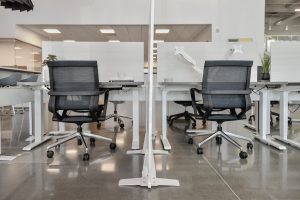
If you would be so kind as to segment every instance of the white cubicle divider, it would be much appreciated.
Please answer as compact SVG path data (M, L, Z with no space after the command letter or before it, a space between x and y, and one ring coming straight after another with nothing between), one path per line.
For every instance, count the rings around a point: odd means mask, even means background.
M294 41L277 41L272 43L271 44L271 69L270 73L271 81L274 82L299 82L300 64L300 55L299 57L300 49L300 42Z
M248 42L228 42L224 44L218 44L211 42L166 42L158 44L157 65L157 83L166 82L202 82L202 75L193 68L193 64L180 55L175 55L175 48L183 48L184 52L187 54L195 61L198 68L203 69L206 60L253 60L254 62L252 69L251 81L256 81L256 66L259 65L259 58L260 56L255 47L254 43Z
M132 80L136 82L144 82L144 44L141 42L121 42L117 43L105 42L53 42L49 41L47 42L43 42L43 46L42 55L44 60L50 53L56 55L59 60L97 60L98 64L99 78L100 82L107 82L111 80Z

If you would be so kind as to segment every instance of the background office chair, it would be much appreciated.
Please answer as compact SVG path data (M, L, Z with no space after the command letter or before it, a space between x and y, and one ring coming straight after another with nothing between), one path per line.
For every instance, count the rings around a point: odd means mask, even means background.
M196 120L194 116L194 114L190 113L187 111L187 107L192 106L192 102L190 101L174 101L174 103L181 105L185 107L185 112L180 113L172 115L168 117L169 125L170 126L172 126L173 122L178 119L184 117L184 119L188 122L192 121L193 123L192 122L192 127L195 128L196 126Z
M276 112L272 111L270 111L270 125L273 126L274 124L273 116L275 116L276 121L278 122L280 119L280 114ZM253 121L255 121L255 115L251 114L253 115L250 115L248 121L250 125L251 123L252 125ZM270 102L271 106L272 107L277 104L279 104L279 101L272 101ZM290 117L288 117L288 125L291 126L292 124L292 118Z
M77 125L77 132L74 133L62 138L57 142L47 147L47 157L52 158L54 154L50 149L60 145L70 140L77 138L84 144L85 149L85 153L83 156L83 160L89 160L88 149L84 137L90 138L91 143L94 143L95 138L111 142L110 145L111 150L116 148L116 144L109 138L104 137L87 132L83 132L82 127L83 123L91 123L105 120L105 118L108 95L105 91L99 91L99 86L97 62L95 61L51 61L47 63L49 68L50 88L49 96L50 95L48 108L51 113L53 113L53 121L68 123L73 123ZM103 107L98 105L99 99L99 95L105 93L105 99ZM80 113L80 115L72 115L71 111ZM60 115L59 111L64 111Z
M240 149L240 158L243 159L247 158L247 152L243 151L242 146L235 141L232 137L248 141L247 148L251 149L254 147L251 139L222 130L222 123L228 121L233 121L245 119L245 114L251 107L251 102L250 95L251 91L249 87L250 81L251 68L253 63L252 61L206 61L205 63L203 80L202 85L202 89L203 105L197 104L195 97L195 92L201 93L201 91L195 88L191 89L191 97L195 114L202 115L202 109L204 112L204 117L210 121L214 121L218 123L217 131L213 133L209 133L197 131L199 133L193 134L189 134L190 138L198 136L210 136L198 144L197 153L199 154L203 154L203 150L201 146L216 137L218 144L221 144L221 136L229 142ZM237 108L241 111L239 113L235 112ZM189 130L190 133L197 132L194 130ZM225 110L229 110L229 113L224 113ZM218 112L222 111L222 113Z
M131 119L132 121L132 118L130 117L118 114L118 104L122 104L126 102L124 101L109 101L114 104L114 113L107 116L107 120L113 118L114 118L114 120L116 123L117 121L121 129L123 129L125 127L124 123L123 118L127 119Z

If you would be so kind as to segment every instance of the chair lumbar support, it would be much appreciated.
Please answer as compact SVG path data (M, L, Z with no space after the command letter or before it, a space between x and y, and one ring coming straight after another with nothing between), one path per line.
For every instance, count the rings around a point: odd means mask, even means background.
M197 144L197 154L203 154L203 150L202 145L215 138L216 138L216 143L219 145L223 144L222 143L222 138L226 139L228 142L237 147L240 151L239 155L241 159L246 159L248 156L247 152L243 151L243 147L237 142L232 138L232 137L247 141L248 141L247 146L248 151L253 149L253 143L251 139L243 136L232 133L225 131L222 130L222 126L220 125L223 123L218 123L218 126L216 131L212 133L208 132L204 132L198 133L188 134L189 137L188 142L189 144L193 144L193 137L202 136L209 136L201 142ZM194 130L191 130L187 132L191 132Z

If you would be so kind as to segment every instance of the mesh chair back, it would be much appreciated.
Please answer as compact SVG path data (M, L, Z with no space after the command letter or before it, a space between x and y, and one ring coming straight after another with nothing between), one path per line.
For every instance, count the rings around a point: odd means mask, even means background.
M252 61L232 61L229 60L225 61L205 61L203 80L202 84L204 109L222 109L239 108L243 108L248 107L251 102L250 99L250 91L249 87L250 83L251 68L253 63Z
M80 92L99 91L99 83L98 74L97 61L52 61L47 63L49 68L50 88L50 92ZM98 105L99 97L98 95L67 95L63 96L50 96L49 105L54 104L55 110L88 110L97 109Z

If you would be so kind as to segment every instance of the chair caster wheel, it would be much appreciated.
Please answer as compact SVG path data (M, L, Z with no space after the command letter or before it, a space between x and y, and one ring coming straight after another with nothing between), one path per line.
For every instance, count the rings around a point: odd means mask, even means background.
M90 145L95 145L95 140L96 142L95 138L90 138Z
M60 145L56 145L55 148L56 149L60 149Z
M203 148L199 147L197 149L197 154L203 154Z
M252 119L249 119L248 122L250 124L252 124Z
M206 120L203 120L202 123L203 126L206 126Z
M117 149L115 148L117 147L115 143L110 143L110 146L109 146L111 150Z
M47 157L49 158L53 158L54 154L54 152L50 150L48 150L47 153Z
M100 129L101 127L101 123L97 123L97 129Z
M83 144L82 143L81 139L77 139L77 143L79 146Z
M119 128L124 129L124 124L122 123L118 125L121 127Z
M288 125L291 126L292 125L292 121L290 120L288 120Z
M221 145L222 143L222 138L219 136L217 136L216 139L216 143L217 145Z
M278 122L279 121L279 117L276 117L276 121Z
M253 148L253 144L249 142L248 144L247 142L247 148L248 150L252 150Z
M193 129L196 128L196 123L192 123L192 127Z
M193 144L193 138L189 138L188 140L188 144Z
M85 153L83 156L83 161L88 161L90 157L88 153Z
M239 154L240 158L242 159L246 159L248 156L247 152L241 151Z

